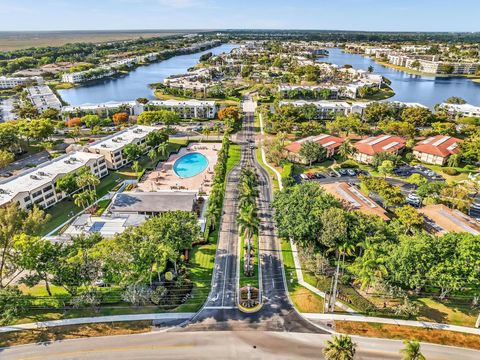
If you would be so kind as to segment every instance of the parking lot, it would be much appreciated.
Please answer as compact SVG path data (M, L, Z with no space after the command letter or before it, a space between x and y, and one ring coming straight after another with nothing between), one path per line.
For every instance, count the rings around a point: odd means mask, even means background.
M362 170L358 169L340 169L336 170L332 170L327 172L312 172L293 176L296 182L299 183L303 181L311 181L313 180L323 182L329 182L358 180L357 177L361 174L365 175L369 175L367 171Z
M433 181L443 181L444 178L432 170L426 167L421 165L416 165L414 166L406 164L405 165L397 166L394 170L395 175L401 177L408 177L415 173L419 174L423 176L427 179Z

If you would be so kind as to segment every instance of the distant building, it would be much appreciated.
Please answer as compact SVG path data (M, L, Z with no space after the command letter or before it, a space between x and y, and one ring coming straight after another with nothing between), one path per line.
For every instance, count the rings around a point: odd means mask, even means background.
M65 106L61 109L63 117L67 119L72 116L82 116L86 114L94 114L107 117L115 114L121 111L125 111L130 115L138 115L144 111L144 105L135 101L121 102L115 102L113 101L111 102L95 104L87 104L76 106Z
M382 152L387 152L391 153L396 154L400 153L405 147L406 143L405 139L396 136L386 135L378 135L380 136L371 137L364 139L353 144L356 151L353 157L357 162L369 164L372 163L375 155Z
M49 108L60 110L62 107L62 103L55 94L50 88L49 86L43 85L38 86L31 86L26 88L28 93L28 97L39 112L42 112Z
M20 174L6 179L0 182L0 206L17 202L21 208L27 209L37 205L43 208L48 208L63 199L67 195L56 190L56 181L67 174L76 172L84 167L89 167L94 175L100 178L108 175L105 159L103 155L80 152L75 152L70 154L61 156Z
M469 104L457 104L443 103L440 105L440 109L444 109L449 114L454 116L458 115L466 117L480 117L480 107Z
M450 156L459 152L458 145L462 140L449 136L438 135L436 136L430 137L416 144L416 145L413 149L413 155L419 160L426 163L437 165L444 165L447 161Z
M126 165L128 161L123 154L123 150L125 146L130 144L145 145L145 150L147 150L146 139L149 133L161 130L157 127L137 125L116 133L112 135L108 136L89 145L85 148L88 152L102 155L105 159L108 168L114 170L118 169Z
M198 118L203 119L214 119L216 115L217 111L217 107L215 101L187 100L151 100L144 108L164 108L177 113L181 119L187 119Z
M326 158L329 158L333 156L337 150L345 140L341 138L326 134L319 134L321 135L308 137L291 143L284 147L288 153L288 158L292 161L306 164L308 161L300 155L300 150L303 144L309 141L315 142L322 146L326 151Z
M278 104L281 106L287 106L289 105L297 107L302 107L307 105L311 105L315 106L317 110L315 118L321 120L328 119L332 119L339 115L346 115L352 111L352 105L346 102L334 101L312 101L298 100L296 101L282 101Z
M43 78L42 78L38 76L32 77L10 77L0 76L0 89L6 89L13 88L20 85L24 85L36 83L38 85L43 85Z

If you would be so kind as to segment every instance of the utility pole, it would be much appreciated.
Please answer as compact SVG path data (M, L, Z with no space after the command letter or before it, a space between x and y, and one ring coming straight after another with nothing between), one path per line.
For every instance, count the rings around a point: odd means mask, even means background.
M330 312L334 313L337 294L338 281L340 266L340 255L339 258L337 262L337 265L334 280L333 285L333 289L329 299L330 299L329 304L329 312Z

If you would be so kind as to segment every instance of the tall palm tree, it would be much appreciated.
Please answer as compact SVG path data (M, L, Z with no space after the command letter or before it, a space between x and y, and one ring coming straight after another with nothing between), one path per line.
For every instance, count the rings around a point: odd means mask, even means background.
M157 150L159 154L160 155L164 157L168 156L167 155L168 149L168 143L166 142L164 142L159 145Z
M248 205L240 209L237 220L239 225L240 230L244 235L244 240L247 245L247 264L250 264L251 242L254 233L258 232L260 221L257 215L257 210L255 204L248 204Z
M458 167L460 158L459 154L454 154L450 156L447 163L449 167Z
M74 194L73 196L75 205L84 209L86 208L96 200L97 196L95 191L93 190L85 190L85 191L78 193Z
M327 360L353 360L356 350L356 344L352 340L350 336L346 335L342 335L338 336L333 336L331 340L327 340L323 352Z
M404 340L404 343L405 347L399 351L403 354L402 360L426 360L425 356L421 353L420 349L421 347L419 342L415 340Z

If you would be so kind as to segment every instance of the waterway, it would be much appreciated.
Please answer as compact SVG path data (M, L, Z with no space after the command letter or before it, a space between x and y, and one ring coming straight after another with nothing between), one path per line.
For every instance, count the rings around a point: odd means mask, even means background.
M405 72L381 65L377 63L368 57L356 54L344 53L340 48L329 49L329 57L323 57L318 61L333 63L342 66L349 63L354 68L368 70L369 66L374 67L374 73L380 74L392 81L391 87L395 92L395 96L388 100L408 102L417 102L433 108L435 104L441 103L449 97L456 96L464 98L469 104L480 105L480 84L472 81L464 77L443 77L412 75Z
M436 104L440 103L451 96L457 96L465 99L469 103L480 106L480 84L463 77L441 77L413 75L378 64L369 58L361 55L345 53L339 48L329 49L330 55L318 60L336 64L342 66L350 63L354 68L367 70L372 65L375 73L380 74L391 80L391 86L396 94L390 100L421 103L432 108ZM161 82L168 76L184 73L191 67L197 64L201 55L210 51L214 54L219 54L223 52L229 52L238 45L224 44L209 50L192 54L176 56L161 62L139 67L125 76L113 79L107 79L77 88L58 91L64 100L72 105L79 105L89 103L101 103L111 101L129 101L141 97L153 99L154 94L147 84Z
M105 79L88 85L66 90L59 90L62 99L71 105L80 105L90 103L102 103L112 101L130 101L142 97L150 99L154 99L153 91L149 88L148 84L161 82L166 78L172 75L184 73L190 68L197 64L201 55L211 52L215 55L229 51L238 46L233 44L223 44L219 46L202 52L190 54L175 56L167 60L139 67L132 71L127 75L118 78L110 79Z

